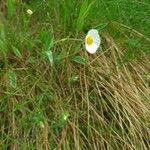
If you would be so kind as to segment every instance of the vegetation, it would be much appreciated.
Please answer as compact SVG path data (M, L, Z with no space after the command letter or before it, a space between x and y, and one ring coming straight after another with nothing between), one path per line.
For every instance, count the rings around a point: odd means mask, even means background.
M0 0L0 7L1 11L0 18L0 150L55 150L55 149L68 150L148 150L150 146L150 40L150 8L149 0L143 0L143 2L136 0L69 0ZM101 46L95 54L90 54L85 50L84 42L87 31L93 28L97 29L101 37Z

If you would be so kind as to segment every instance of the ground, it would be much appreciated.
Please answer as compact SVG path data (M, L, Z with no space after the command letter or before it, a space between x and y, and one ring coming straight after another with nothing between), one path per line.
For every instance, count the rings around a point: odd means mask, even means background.
M150 6L149 0L140 1L136 0L109 0L105 1L101 0L83 0L77 1L66 0L62 1L58 0L30 0L26 1L18 0L2 0L0 4L1 13L0 14L0 119L0 149L3 150L105 150L148 150L150 146L150 48L150 34L149 30L150 24L149 20L150 16L149 10ZM97 29L101 38L101 45L95 54L89 54L86 50L84 42L87 32L92 28Z

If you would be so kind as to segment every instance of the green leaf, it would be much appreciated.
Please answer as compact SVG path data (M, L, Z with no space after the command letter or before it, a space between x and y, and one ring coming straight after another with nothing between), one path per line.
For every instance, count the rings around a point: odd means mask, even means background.
M80 9L76 24L76 27L78 31L82 29L85 23L85 19L86 19L92 7L95 2L96 1L89 2L88 0L84 0L84 1L81 6Z
M49 33L42 31L39 33L39 40L43 43L45 43L47 39L47 34Z
M8 72L10 86L13 88L16 88L17 86L17 76L15 72L11 70Z
M56 59L59 61L63 60L66 56L67 58L68 52L64 50L60 50L62 51L57 55Z
M66 122L70 116L69 112L62 112L56 119L51 122L51 127L54 131L57 136L60 135L61 130L63 129L66 123Z
M96 26L94 28L100 31L101 30L102 30L108 26L108 23L101 23Z
M48 34L47 37L47 39L45 43L44 51L49 51L53 46L53 39L52 35Z
M7 43L5 35L5 30L3 22L1 21L1 17L0 19L0 49L4 52L2 53L7 53L6 47Z
M15 11L15 9L14 0L7 0L7 6L8 16L11 17L14 15Z
M45 53L51 65L53 65L53 55L52 51L48 50L50 51L46 51Z
M136 48L140 48L141 46L140 40L138 39L131 39L133 38L129 39L125 42L130 46Z
M51 50L51 49L53 46L53 37L51 33L48 33L47 35L43 32L42 38L45 39L46 37L46 42L43 44L45 44L44 47L44 56L45 54L48 59L51 65L53 64L53 54Z
M84 58L80 56L75 56L72 58L72 62L73 61L80 64L85 65L87 62L88 61Z
M29 56L27 60L28 63L33 64L37 64L38 62L38 61L35 57Z
M13 51L14 53L17 57L22 58L22 56L20 52L16 47L12 46Z

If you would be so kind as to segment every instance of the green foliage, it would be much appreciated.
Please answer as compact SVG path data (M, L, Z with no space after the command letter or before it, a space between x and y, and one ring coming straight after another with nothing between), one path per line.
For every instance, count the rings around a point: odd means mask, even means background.
M44 122L43 124L44 120L44 116L41 109L36 109L36 110L32 112L31 119L32 124L34 124L39 127L44 128Z
M8 17L12 17L15 13L15 0L7 0L7 7Z
M17 76L15 72L16 71L10 70L9 69L8 75L10 87L14 88L14 90L17 86Z
M53 34L52 36L53 32L54 31L47 32L44 31L40 32L40 38L39 36L41 44L43 45L43 50L42 48L43 56L44 54L47 58L50 64L53 65L53 54L51 48L52 50L53 44Z
M108 26L108 23L101 23L96 26L94 28L100 31L104 29Z
M148 18L150 18L150 11L149 6L150 4L148 0L141 1L129 0L106 0L108 1L100 0L95 2L97 3L95 4L93 9L94 11L90 13L90 15L93 19L98 18L99 22L103 21L110 22L114 21L125 24L125 25L129 26L134 29L144 34L149 37L150 37L150 32L149 27L150 29L150 23Z
M120 150L121 148L128 149L148 149L150 144L149 140L150 116L149 107L150 101L149 90L150 84L149 69L150 63L149 56L150 52L149 45L150 42L149 35L149 0L140 1L130 0L61 0L8 0L0 2L1 15L0 18L0 118L0 149L20 149L26 150L35 149L39 150L48 149L52 150L55 149L69 150L76 149L90 150L97 149L111 149ZM94 28L100 31L102 52L100 51L94 55L88 55L85 49L84 43L85 39L85 31ZM34 13L31 16L27 14L27 9L31 9Z
M69 119L67 118L71 115L67 112L62 112L58 118L56 118L53 122L52 120L51 127L54 131L57 136L59 136L61 131L64 127L66 123L66 121Z
M16 56L20 58L22 58L22 54L20 52L16 47L12 46L13 51Z
M42 38L42 41L44 46L43 50L46 51L50 51L50 50L53 46L53 38L52 34L48 32L45 36L45 37Z
M130 47L135 48L140 48L141 46L140 40L138 39L128 39L126 42Z
M75 5L73 1L69 0L64 0L64 3L62 4L63 6L63 12L62 21L64 29L64 31L68 29L67 28L71 27L71 23L73 20L72 13L72 9L73 3Z
M6 43L5 40L6 42L5 34L4 25L1 19L0 24L0 46L1 50L5 50L6 48Z
M51 65L53 65L53 56L52 51L48 50L50 51L47 51L45 52L48 59Z
M81 6L79 12L77 19L76 26L76 30L79 31L82 29L85 24L85 20L90 12L91 9L94 3L94 1L90 2L88 1L90 0L84 0L84 1Z
M74 56L74 58L73 56L71 60L77 63L84 65L87 63L87 60L84 58L80 56Z
M0 22L0 54L2 54L6 63L7 60L7 41L5 33L5 27L2 21L2 18L0 18L1 19Z
M141 41L138 39L128 39L126 42L127 48L125 54L125 59L126 61L130 59L133 59L140 55L141 51L141 46L142 48Z

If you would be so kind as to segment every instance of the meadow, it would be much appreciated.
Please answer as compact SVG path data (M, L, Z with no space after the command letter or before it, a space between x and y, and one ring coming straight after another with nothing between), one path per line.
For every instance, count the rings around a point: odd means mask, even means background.
M63 0L0 0L0 104L0 150L149 150L150 146L150 0ZM91 29L96 29L99 33L101 39L101 43L96 53L92 54L88 53L85 47L85 39L87 32Z

